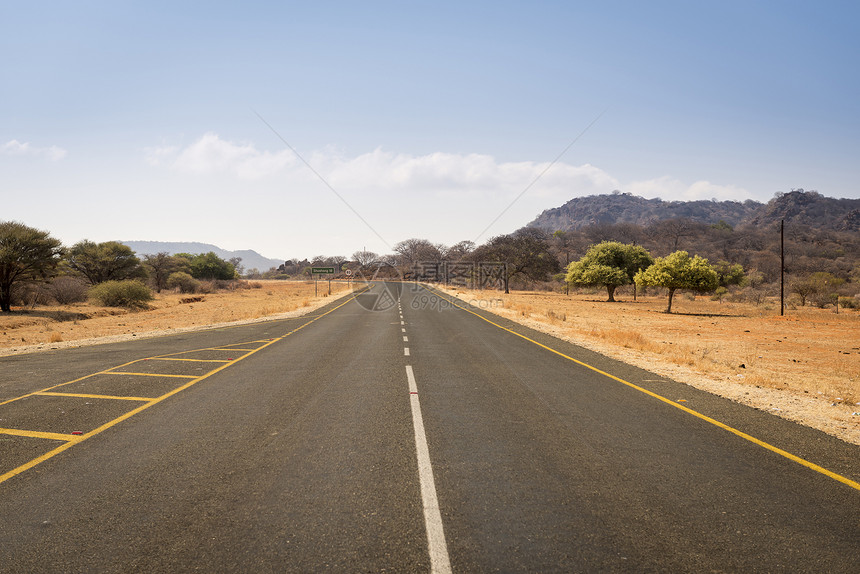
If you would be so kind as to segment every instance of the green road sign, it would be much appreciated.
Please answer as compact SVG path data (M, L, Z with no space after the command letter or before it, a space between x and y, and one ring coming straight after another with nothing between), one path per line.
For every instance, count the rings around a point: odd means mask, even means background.
M312 267L311 270L312 274L334 274L335 270L334 267Z

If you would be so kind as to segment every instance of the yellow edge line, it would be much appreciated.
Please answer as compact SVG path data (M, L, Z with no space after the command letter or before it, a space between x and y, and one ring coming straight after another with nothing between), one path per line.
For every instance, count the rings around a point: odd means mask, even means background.
M155 400L155 398L134 397L124 396L115 396L91 394L67 393L43 391L35 394L38 396L52 396L63 397L84 398L103 399L120 400L139 401L147 402Z
M708 416L691 409L663 396L636 385L569 356L515 331L507 328L479 314L456 303L454 299L448 299L453 305L503 330L515 335L566 359L661 401L673 407L683 411L755 444L855 489L860 491L860 483L838 474L741 431ZM439 292L440 296L447 297L447 295ZM422 286L426 290L433 292L426 287Z
M183 385L102 425L95 429L80 436L52 435L57 440L67 440L68 442L12 470L0 475L0 484L5 481L45 461L75 445L110 428L152 406L229 367L236 363L300 330L308 325L325 316L354 300L354 295L339 305L320 315L316 316L306 323L280 337L274 338L258 348ZM31 436L41 438L48 438L49 433L32 433L24 436ZM88 375L64 384L79 381L92 375ZM137 361L137 360L119 366L121 367ZM31 393L23 396L30 396L36 393ZM55 388L62 385L57 385L50 388Z
M55 440L66 442L76 443L81 441L83 436L78 436L67 434L55 433L36 431L30 431L18 429L12 429L0 428L0 434L18 436L30 438L37 438Z

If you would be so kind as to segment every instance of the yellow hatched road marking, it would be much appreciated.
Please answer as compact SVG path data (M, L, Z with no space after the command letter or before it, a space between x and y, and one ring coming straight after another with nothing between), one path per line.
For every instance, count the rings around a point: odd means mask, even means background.
M147 402L155 400L155 398L119 396L92 394L70 393L55 392L45 391L35 393L36 396L52 396L63 397L86 398L100 399L123 400L142 402Z
M170 361L197 362L218 363L223 363L230 362L230 359L194 359L180 358L160 357L149 359L147 360Z
M252 349L236 348L209 348L207 349L200 349L200 350L223 351L249 352L257 350L256 348Z
M469 313L497 327L590 370L616 381L709 423L768 450L857 490L860 491L860 483L843 476L752 436L737 429L667 398L578 360L515 331L505 327L471 310L456 303L454 298L449 298L448 300L456 307ZM439 292L440 296L447 298L448 296Z
M66 441L64 444L20 466L0 475L0 483L26 471L79 443L116 425L152 406L227 368L240 361L304 328L308 325L344 306L354 299L357 292L353 292L347 300L324 313L313 317L305 323L281 336L270 339L259 347L200 376L193 377L188 382L161 396L151 400L83 435L66 435L54 433L46 433L34 431L20 431L13 429L0 429L0 433L13 435ZM188 378L188 376L176 375L157 375L145 373L126 373L107 370L57 385L0 403L0 405L48 391L69 384L80 381L97 374L124 374L146 376L164 376ZM138 359L113 368L121 368L146 359Z
M134 372L112 371L103 371L97 374L124 375L134 376L155 377L182 378L185 379L195 379L200 375L184 375L168 374L150 373Z
M84 436L79 436L67 434L24 430L18 429L12 429L0 428L0 434L32 438L37 438L54 440L75 443L82 441Z

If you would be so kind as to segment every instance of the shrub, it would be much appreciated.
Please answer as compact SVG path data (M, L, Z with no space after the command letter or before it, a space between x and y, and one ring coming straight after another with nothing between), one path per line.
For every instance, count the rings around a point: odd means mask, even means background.
M11 294L11 304L22 306L48 305L51 301L52 294L46 285L42 283L26 283L20 282L12 285Z
M208 294L216 293L219 289L219 285L218 281L214 280L204 280L199 282L199 284L197 292L201 293Z
M87 283L80 278L68 276L61 276L54 279L51 284L51 290L53 298L61 305L65 305L73 303L82 302L87 300Z
M856 309L860 308L860 301L855 297L840 297L839 300L840 305L845 308Z
M151 290L145 285L139 281L133 280L124 280L120 281L107 281L94 286L89 291L89 296L97 301L103 306L112 307L145 308L148 301L152 301L153 297Z
M171 289L179 289L181 293L196 293L200 287L200 282L192 277L190 274L183 272L173 272L168 278L167 283L167 287Z

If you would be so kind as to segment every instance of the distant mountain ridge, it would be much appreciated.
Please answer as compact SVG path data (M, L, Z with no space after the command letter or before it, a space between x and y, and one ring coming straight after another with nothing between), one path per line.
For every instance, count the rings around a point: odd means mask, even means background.
M227 251L211 244L193 242L131 241L120 241L129 247L139 256L147 254L156 254L162 252L166 252L171 255L182 253L198 254L212 252L223 259L228 260L234 257L242 258L241 264L246 271L255 268L262 272L283 264L284 260L267 258L252 250Z
M751 200L742 202L730 201L665 201L661 199L647 199L627 193L617 193L576 198L572 199L560 207L546 210L527 225L551 231L562 230L575 230L592 225L610 225L622 223L630 223L645 226L660 220L683 218L702 223L711 224L723 221L733 226L745 224L766 225L783 219L787 222L836 231L860 231L860 199L842 199L828 198L814 191L795 190L787 193L778 194L766 204Z

